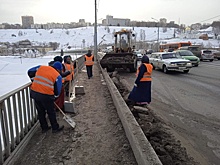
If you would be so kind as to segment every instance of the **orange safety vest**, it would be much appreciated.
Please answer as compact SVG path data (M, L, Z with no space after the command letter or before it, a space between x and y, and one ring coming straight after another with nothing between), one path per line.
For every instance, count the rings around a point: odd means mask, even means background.
M147 68L147 72L144 73L143 78L142 77L140 81L152 81L151 75L153 68L154 67L150 64L143 63L146 67ZM140 68L140 65L137 71L136 76L138 76Z
M74 73L74 68L73 64L69 64L65 63L64 62L65 70L68 70L72 72L67 76L65 77L65 81L71 81L73 79Z
M94 61L92 60L94 56L95 55L91 55L89 58L86 54L85 57L86 59L85 64L87 66L89 66L94 65Z
M53 68L50 66L40 66L37 71L33 81L31 87L32 90L40 93L50 95L54 95L54 83L55 83L57 78L60 74Z

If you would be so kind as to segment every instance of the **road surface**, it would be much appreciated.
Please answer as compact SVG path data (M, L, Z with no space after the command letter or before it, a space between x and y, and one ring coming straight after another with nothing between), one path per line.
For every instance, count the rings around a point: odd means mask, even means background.
M198 67L193 67L188 74L180 73L175 73L166 74L158 70L153 71L152 92L152 101L151 106L154 112L161 116L171 128L172 131L176 138L180 140L182 145L186 147L187 151L195 160L204 165L215 165L219 164L220 160L220 101L220 61L207 62L203 61ZM130 85L133 86L135 78L134 74L121 72L120 76L125 78Z

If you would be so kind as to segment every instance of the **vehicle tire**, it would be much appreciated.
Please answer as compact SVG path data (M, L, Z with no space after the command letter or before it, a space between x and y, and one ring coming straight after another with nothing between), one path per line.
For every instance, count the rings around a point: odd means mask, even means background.
M137 65L138 59L136 58L133 65L129 67L130 72L133 73L131 72L136 72L137 68Z
M187 73L189 72L189 70L185 70L182 72Z
M196 67L198 67L198 64L195 64L197 65L193 65Z
M210 62L213 62L213 59L211 59Z
M111 67L107 67L106 70L107 68L107 72L114 72L115 70L115 68Z
M170 72L168 71L166 66L164 64L163 68L163 72L166 73Z

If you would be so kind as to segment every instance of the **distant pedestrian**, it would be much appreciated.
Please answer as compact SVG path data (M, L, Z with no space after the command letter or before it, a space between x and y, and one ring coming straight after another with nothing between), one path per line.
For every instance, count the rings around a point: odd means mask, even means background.
M55 133L60 131L65 127L59 125L56 118L56 113L54 109L54 103L55 97L58 97L61 91L62 85L62 78L60 74L60 73L62 69L62 65L60 62L56 62L51 66L45 66L41 65L31 68L28 70L28 74L32 81L30 94L32 99L34 99L36 108L38 112L38 117L42 131L42 133L44 133L48 131L51 127L49 127L47 122L46 115L47 113L49 120L52 127L52 133Z
M93 70L94 60L94 56L91 52L91 49L90 51L89 49L87 54L85 54L85 63L87 71L88 78L89 80L92 76L93 78Z
M152 70L153 68L151 64L149 64L149 60L148 56L144 55L142 58L142 62L140 66L137 71L137 75L136 73L137 78L136 78L134 87L130 93L130 94L128 97L128 99L132 101L135 105L146 106L151 103L151 86L152 76L151 78Z
M63 56L64 54L63 48L62 50L61 48L61 52L60 56Z

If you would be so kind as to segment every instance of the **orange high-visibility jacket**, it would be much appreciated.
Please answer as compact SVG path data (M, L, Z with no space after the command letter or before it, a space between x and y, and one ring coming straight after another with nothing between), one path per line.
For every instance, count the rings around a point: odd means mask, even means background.
M86 59L85 64L87 66L89 66L94 65L94 61L92 60L94 56L95 55L91 55L89 58L86 54L85 57Z
M73 79L74 73L74 68L73 64L70 64L64 63L65 69L66 70L72 71L69 75L65 77L65 81L71 81Z
M142 77L140 81L152 81L151 74L152 74L153 66L150 64L143 63L146 67L147 68L147 72L144 73L143 78ZM136 77L137 75L138 77L140 67L137 69Z
M33 81L31 87L32 90L40 93L50 95L54 95L54 83L55 83L58 76L60 75L55 69L50 66L40 66L37 71Z

